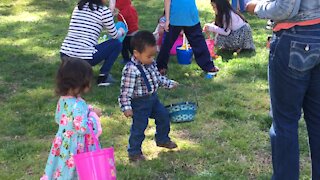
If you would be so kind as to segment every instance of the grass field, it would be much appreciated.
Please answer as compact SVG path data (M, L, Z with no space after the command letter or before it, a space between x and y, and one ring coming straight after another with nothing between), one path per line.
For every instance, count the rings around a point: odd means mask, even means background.
M85 96L87 101L103 109L105 115L103 119L103 134L100 140L105 148L112 145L115 147L118 179L182 179L224 179L228 180L241 179L271 179L271 158L268 132L272 120L268 117L269 108L267 74L267 66L268 52L265 47L266 37L269 32L264 29L266 21L247 16L253 29L255 44L257 48L256 54L241 54L235 57L231 55L224 54L222 59L215 61L222 70L218 77L212 80L206 80L196 64L184 67L177 64L175 56L171 58L169 77L187 85L174 91L159 91L160 97L167 104L184 100L194 100L193 92L197 91L199 98L199 109L195 122L183 124L172 124L171 136L179 144L179 149L171 152L156 147L152 137L155 131L155 122L151 121L146 133L147 137L142 147L149 160L139 165L133 165L128 162L126 150L130 124L130 120L125 118L120 111L117 102L117 97L119 93L119 84L105 88L93 88L90 94ZM59 57L59 48L67 32L69 20L76 0L1 0L0 5L0 153L0 180L24 179L23 180L39 179L43 172L52 140L58 127L54 122L53 118L58 97L54 96L54 76L60 62ZM154 30L158 17L163 12L162 1L156 0L132 0L139 13L141 29ZM305 123L301 121L300 135L301 163L301 179L310 179L310 164ZM212 21L213 17L209 0L197 0L202 23ZM112 69L112 74L119 80L121 75L122 66L118 61ZM98 73L97 67L94 73Z

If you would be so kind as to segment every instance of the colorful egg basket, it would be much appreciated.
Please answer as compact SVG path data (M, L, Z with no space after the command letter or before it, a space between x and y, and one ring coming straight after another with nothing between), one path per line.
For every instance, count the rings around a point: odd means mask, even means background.
M180 102L182 103L173 104L166 106L167 109L169 113L170 119L171 117L171 122L176 123L186 122L190 122L194 120L198 107L197 103L191 102Z
M196 102L187 101L171 104L164 107L168 110L171 121L171 122L175 123L179 123L195 121L194 120L197 112L198 106L199 108L197 94L194 88L193 89L194 95L193 97L195 98ZM185 85L179 85L182 86L187 86Z

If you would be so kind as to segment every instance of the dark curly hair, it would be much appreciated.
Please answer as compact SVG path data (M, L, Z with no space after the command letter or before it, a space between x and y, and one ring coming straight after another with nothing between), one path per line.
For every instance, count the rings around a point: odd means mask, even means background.
M99 6L103 6L103 4L101 0L80 0L78 3L78 9L81 10L82 10L84 5L87 3L89 3L89 8L93 11L98 10L99 8ZM94 10L93 4L97 5L97 8L95 9Z
M78 89L79 94L83 93L85 89L91 86L91 82L93 77L93 72L92 68L90 64L84 60L82 60L77 58L67 57L69 58L64 58L57 72L56 79L56 89L55 91L57 95L62 96L68 95L69 91Z

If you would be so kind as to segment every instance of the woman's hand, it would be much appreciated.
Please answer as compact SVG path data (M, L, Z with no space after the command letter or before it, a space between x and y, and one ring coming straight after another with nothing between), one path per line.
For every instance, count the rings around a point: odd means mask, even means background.
M125 30L123 28L119 28L118 31L118 33L120 33L118 37L119 38L123 37L125 34Z
M254 14L254 11L257 4L257 1L253 0L253 1L248 2L246 6L246 11L250 13L250 14Z

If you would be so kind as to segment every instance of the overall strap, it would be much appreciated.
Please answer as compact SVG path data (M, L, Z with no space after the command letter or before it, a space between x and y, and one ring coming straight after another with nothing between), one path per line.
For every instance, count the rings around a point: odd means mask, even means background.
M149 92L153 91L152 90L151 86L144 71L142 66L140 65L136 65L136 66L140 72L143 79L147 87L148 91Z

